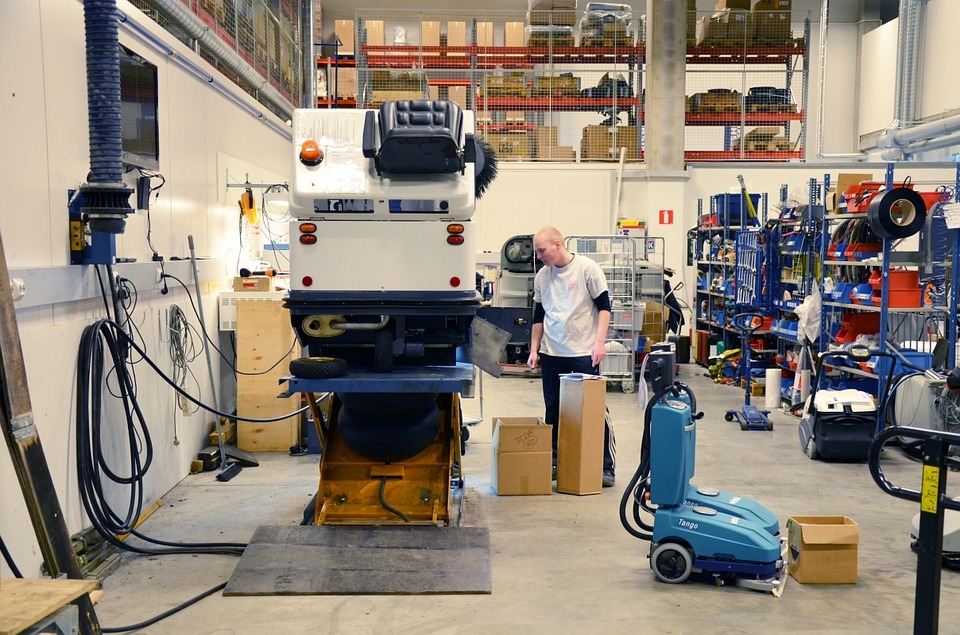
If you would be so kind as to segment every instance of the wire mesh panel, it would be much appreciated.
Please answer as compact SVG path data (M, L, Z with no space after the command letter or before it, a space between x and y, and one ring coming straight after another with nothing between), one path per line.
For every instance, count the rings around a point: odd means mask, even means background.
M193 13L229 48L294 106L299 106L304 89L302 67L303 54L300 38L302 0L181 0L182 4ZM146 0L130 0L134 5L189 47L196 47L201 56L253 97L258 98L259 85L255 86L247 79L231 69L214 51L185 32L175 23L167 19ZM277 115L287 118L289 112L278 110L274 104L260 100Z
M804 158L808 68L809 12L776 10L776 2L754 2L752 11L749 2L725 1L723 10L697 13L694 40L688 42L686 77L687 86L685 152L688 161L708 161L738 159L779 161Z
M476 113L479 133L496 149L502 161L616 161L625 147L627 160L640 160L640 112L642 45L637 40L637 21L626 5L607 5L607 10L500 11L492 12L378 10L355 11L357 105L372 108L389 99L428 98L449 99Z

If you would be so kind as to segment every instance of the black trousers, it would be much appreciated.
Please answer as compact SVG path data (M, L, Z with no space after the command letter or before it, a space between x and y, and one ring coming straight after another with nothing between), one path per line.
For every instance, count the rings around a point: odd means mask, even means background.
M556 462L560 401L560 375L568 373L599 374L599 367L593 365L591 356L575 357L559 357L541 354L539 358L541 368L542 386L545 409L544 421L552 426L553 444L553 457ZM615 467L615 437L612 429L608 410L605 419L604 459L604 470L614 471Z

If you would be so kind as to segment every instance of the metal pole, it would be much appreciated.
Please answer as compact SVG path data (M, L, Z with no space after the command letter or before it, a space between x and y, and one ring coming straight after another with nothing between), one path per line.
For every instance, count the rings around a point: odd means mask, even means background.
M210 339L207 333L204 316L199 273L196 261L194 240L192 235L188 235L188 242L190 253L190 258L195 287L198 315L205 342L204 349L214 406L218 411L220 408L216 384L214 376L210 350ZM215 427L217 433L221 472L227 467L223 436L221 429L219 415L215 415Z

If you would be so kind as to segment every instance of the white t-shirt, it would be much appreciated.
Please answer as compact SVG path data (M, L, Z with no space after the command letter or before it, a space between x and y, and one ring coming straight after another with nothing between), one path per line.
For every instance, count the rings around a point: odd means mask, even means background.
M544 266L536 275L534 283L534 301L542 304L545 312L541 353L559 357L591 356L597 333L597 310L594 299L609 289L601 267L588 257L576 256L564 267Z

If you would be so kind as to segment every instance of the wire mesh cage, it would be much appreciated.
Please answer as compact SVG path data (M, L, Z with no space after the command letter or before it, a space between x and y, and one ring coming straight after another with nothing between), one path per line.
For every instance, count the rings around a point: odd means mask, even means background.
M779 160L804 159L808 67L809 13L790 9L790 3L772 0L767 2L755 2L752 11L749 2L728 1L718 3L718 11L697 13L692 43L688 35L685 155L688 161L738 160ZM787 6L788 10L775 10L779 5Z
M303 55L300 35L301 27L301 0L181 0L182 4L193 13L227 48L236 53L239 59L250 67L288 101L291 108L300 104L304 90L303 77ZM250 74L238 72L218 55L217 51L183 31L176 23L168 19L147 0L130 0L134 5L185 44L196 49L202 57L240 87L278 115L287 118L289 114L267 100L261 99L260 87L251 83Z

